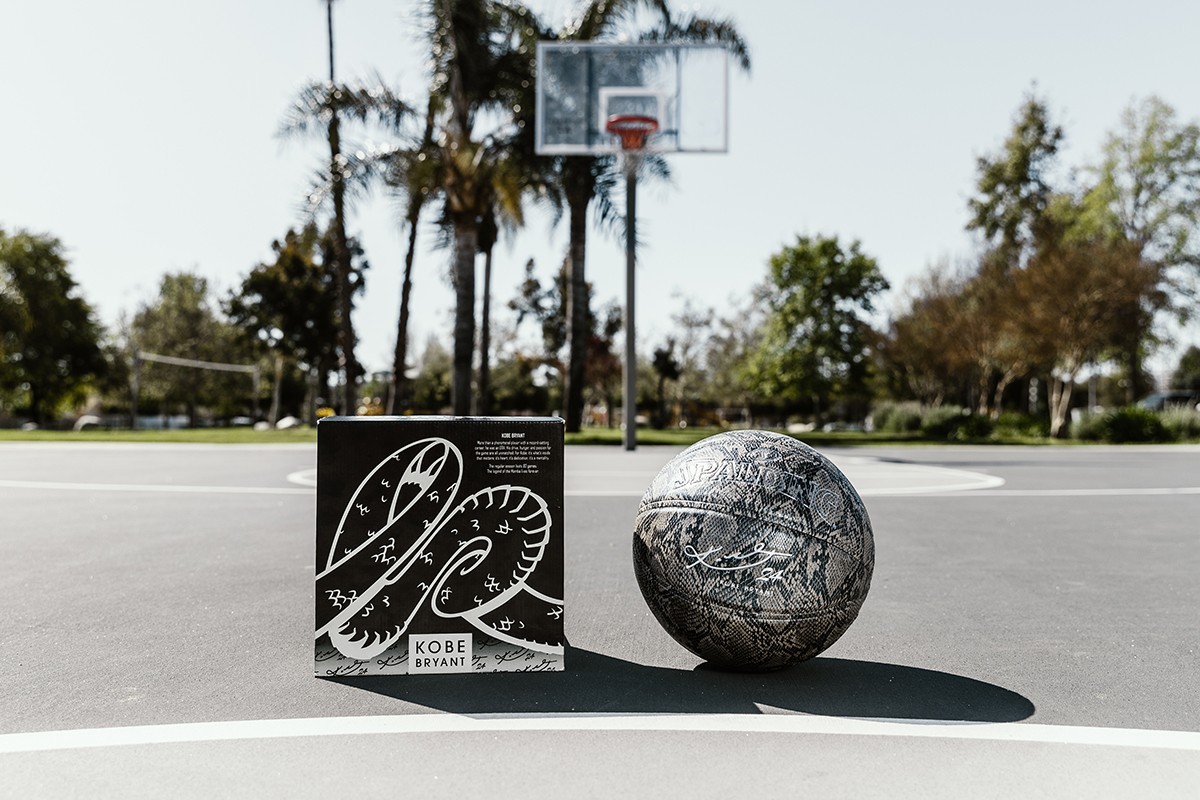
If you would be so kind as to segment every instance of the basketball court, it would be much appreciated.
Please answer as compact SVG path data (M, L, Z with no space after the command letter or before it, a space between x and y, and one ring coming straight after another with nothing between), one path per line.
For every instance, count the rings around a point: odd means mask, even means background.
M729 794L917 797L1010 796L1194 796L1200 781L1200 627L1194 610L1200 606L1200 447L921 447L826 450L864 496L875 532L878 564L859 620L833 647L811 662L770 674L713 671L667 636L647 610L633 576L629 546L640 493L676 449L567 448L566 669L565 673L312 678L314 449L308 446L0 444L0 591L7 623L0 639L5 706L0 718L0 786L11 797L324 796L339 792L413 792L429 796L607 797L620 794L711 797Z

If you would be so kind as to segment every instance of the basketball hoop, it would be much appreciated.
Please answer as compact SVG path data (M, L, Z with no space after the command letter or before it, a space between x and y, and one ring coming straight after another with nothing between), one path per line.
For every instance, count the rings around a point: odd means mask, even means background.
M638 151L642 150L648 137L659 129L658 119L650 116L627 114L619 114L608 117L605 127L607 132L620 138L622 151Z

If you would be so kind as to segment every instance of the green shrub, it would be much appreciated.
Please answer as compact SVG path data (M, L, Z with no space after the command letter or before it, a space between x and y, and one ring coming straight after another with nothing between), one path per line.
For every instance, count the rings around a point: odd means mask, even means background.
M922 415L922 407L917 402L887 402L880 404L873 409L872 416L874 430L881 432L896 434L915 432L921 429Z
M1035 416L1013 412L1003 412L995 424L995 429L998 434L1005 437L1044 438L1049 435L1049 420L1044 416Z
M1086 415L1071 427L1071 437L1087 441L1104 441L1112 443L1157 442L1167 441L1173 438L1164 425L1159 413L1138 407L1134 406L1111 410L1099 415L1092 414Z
M1105 415L1106 440L1114 443L1167 441L1168 435L1158 414L1152 411L1133 406L1114 410Z
M950 432L949 438L959 441L972 441L986 439L993 433L994 425L989 417L982 415L971 414L961 418L957 428Z
M1082 441L1102 441L1106 438L1104 422L1105 418L1105 413L1097 413L1087 412L1082 415L1071 424L1069 433L1072 438Z
M938 406L926 410L921 420L921 431L928 438L942 440L956 438L955 435L961 426L968 412L960 406Z
M1183 408L1171 408L1161 413L1160 418L1168 438L1174 441L1187 441L1200 439L1200 411Z

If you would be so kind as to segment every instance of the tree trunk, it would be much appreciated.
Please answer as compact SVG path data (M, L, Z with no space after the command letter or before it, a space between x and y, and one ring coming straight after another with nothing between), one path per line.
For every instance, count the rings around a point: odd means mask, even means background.
M1145 388L1142 382L1142 364L1140 348L1140 340L1134 340L1128 348L1127 356L1128 374L1126 384L1126 405L1132 405L1145 394Z
M1065 438L1067 431L1067 418L1069 410L1075 375L1072 374L1062 378L1051 375L1049 403L1051 417L1049 431L1051 438Z
M1002 411L1003 396L1007 388L1020 374L1018 370L1010 369L1002 373L999 378L993 396L993 400L991 412L991 418L993 421L998 420Z
M34 422L39 428L45 427L45 415L42 406L42 395L38 388L37 381L31 381L29 390L30 396L30 412Z
M340 149L339 117L334 110L329 117L328 140L330 148L330 168L331 190L334 209L334 249L337 297L339 318L338 341L342 354L342 362L346 377L344 414L354 415L357 408L356 382L360 371L354 352L356 342L351 315L353 303L352 267L346 232L344 171ZM327 0L327 24L330 80L330 92L334 86L334 46L332 12L332 0Z
M657 418L654 425L655 429L662 429L666 427L665 394L665 377L660 374L658 379L657 388Z
M407 363L408 329L413 267L419 220L424 204L421 189L411 188L407 210L408 239L402 287L400 313L398 324L388 407L388 414L398 413L401 403L410 404L408 381L406 375ZM435 108L433 102L428 102L426 109L425 125L421 146L422 153L428 151L432 147L435 122Z
M392 377L389 390L388 414L397 414L406 397L408 386L406 374L407 364L408 331L413 265L421 205L418 201L410 204L407 222L409 230L402 286L400 311L393 362Z
M274 379L271 404L268 416L268 422L273 428L278 421L281 396L281 386L283 374L283 355L276 353L274 359Z
M488 416L491 412L490 383L490 308L491 282L493 245L489 245L484 254L484 281L481 319L479 376L477 414Z
M579 432L582 421L584 387L586 368L588 331L588 290L585 274L585 263L587 220L587 210L591 194L573 193L568 200L570 237L568 258L569 270L567 285L568 365L565 384L565 422L567 432Z
M459 417L471 414L471 391L475 328L474 306L475 300L475 276L474 263L477 250L477 230L474 216L463 214L454 219L455 250L454 255L454 287L456 300L451 394L453 413Z
M977 385L976 412L982 416L988 414L988 402L990 395L989 386L990 388L991 368L983 365Z
M345 220L345 190L342 160L340 153L340 136L337 116L334 112L329 121L330 169L334 216L333 245L335 261L337 305L339 318L338 337L343 369L346 377L344 414L354 415L357 407L357 381L360 371L354 352L356 341L352 320L353 297L352 264L347 240Z

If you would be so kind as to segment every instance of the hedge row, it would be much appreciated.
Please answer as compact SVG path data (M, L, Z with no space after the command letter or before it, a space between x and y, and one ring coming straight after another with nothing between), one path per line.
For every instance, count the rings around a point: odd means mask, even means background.
M1179 442L1200 440L1200 412L1183 408L1169 409L1163 412L1157 412L1137 407L1128 407L1097 413L1085 414L1071 426L1071 437L1083 441L1101 441L1115 443L1140 442Z
M870 430L891 434L918 434L927 439L938 441L979 441L991 439L1034 439L1048 437L1048 419L1005 411L997 420L973 414L967 409L957 406L924 406L916 402L880 403L873 411ZM1173 442L1200 441L1200 411L1172 409L1160 413L1137 407L1128 407L1097 413L1084 414L1070 426L1070 436L1078 440L1116 443L1137 442Z

